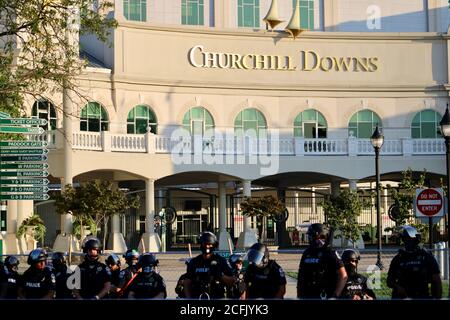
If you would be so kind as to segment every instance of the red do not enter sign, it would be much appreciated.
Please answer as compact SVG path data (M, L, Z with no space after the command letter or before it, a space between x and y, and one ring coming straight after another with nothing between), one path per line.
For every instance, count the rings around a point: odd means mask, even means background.
M416 216L420 217L421 216L433 217L438 216L443 216L443 208L444 204L443 195L442 189L438 188L434 189L430 188L428 189L416 189L416 199L415 203L416 211Z

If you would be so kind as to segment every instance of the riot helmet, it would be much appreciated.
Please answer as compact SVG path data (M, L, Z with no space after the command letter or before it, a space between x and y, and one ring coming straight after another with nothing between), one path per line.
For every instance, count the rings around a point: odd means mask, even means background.
M125 259L126 263L130 266L136 265L138 261L139 257L139 252L134 249L128 249L123 256Z
M52 264L56 271L57 270L64 269L65 266L66 268L66 260L63 252L54 252L52 255Z
M83 251L85 254L85 256L91 260L97 260L101 251L101 245L100 241L96 238L90 238L84 243L83 247ZM90 250L95 250L95 253L94 253Z
M417 229L411 226L407 225L403 226L401 236L405 246L405 251L410 252L412 252L416 250L421 240L421 235L417 230Z
M238 270L242 269L243 258L242 255L238 254L232 254L229 258L229 262L231 266L234 270Z
M31 251L28 256L27 262L29 265L33 265L40 262L44 261L45 262L47 260L48 256L46 249L38 248Z
M360 259L360 255L358 251L355 249L345 249L341 256L341 259L349 276L355 275L357 272L357 266Z
M218 246L218 243L217 238L212 232L207 231L202 233L199 239L201 252L204 254L208 254L212 253Z
M155 255L151 253L143 253L139 258L138 265L141 269L142 267L142 272L145 274L149 274L155 271L155 269L159 263L159 262Z
M247 257L249 264L254 265L259 268L264 268L269 262L269 251L266 245L264 244L258 243L254 243L250 248L247 254Z
M121 263L120 258L115 254L110 254L105 261L106 265L111 268L115 266L118 266L120 269Z
M308 228L307 233L308 239L310 246L317 248L325 247L328 246L329 236L329 230L324 224L318 223L312 223Z
M17 272L18 270L18 266L20 263L18 259L14 256L7 256L4 262L5 268L6 266L8 270Z

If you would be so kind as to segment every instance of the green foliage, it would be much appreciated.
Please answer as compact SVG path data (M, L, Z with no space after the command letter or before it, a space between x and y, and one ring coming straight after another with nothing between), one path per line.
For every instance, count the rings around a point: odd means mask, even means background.
M370 201L363 199L358 193L344 188L337 197L330 197L329 199L325 199L323 206L324 212L327 218L326 224L334 230L340 230L345 238L350 239L354 243L357 241L360 235L360 228L357 221L358 216L361 214L362 210L371 206Z
M63 192L55 197L55 201L56 211L60 214L71 212L80 226L80 230L83 225L88 225L92 226L91 230L95 236L96 231L102 223L106 222L108 218L115 214L123 214L129 208L139 208L139 198L137 197L131 199L126 196L124 192L116 188L111 182L107 181L94 180L86 183L74 189L71 185L66 185ZM92 221L96 227L93 229Z
M274 197L270 195L268 195L261 198L252 198L246 197L240 205L242 213L247 216L252 217L270 217L279 214L285 210L285 206L283 202Z
M85 231L81 230L86 227L93 234L97 234L97 226L92 218L88 216L85 217L80 219L80 216L75 216L75 218L73 222L73 234L79 239L77 240L81 240L86 236L82 233Z
M40 239L42 244L43 244L46 231L46 228L44 222L39 215L35 214L32 215L24 220L23 221L16 232L16 236L19 238L24 237L29 226L30 227L34 227L35 237L36 239Z
M410 168L402 172L402 180L397 187L387 186L388 191L395 204L399 209L399 214L398 218L395 222L395 228L386 228L385 231L392 231L396 232L403 225L410 224L423 234L427 232L429 226L422 224L413 224L414 219L413 206L416 189L425 187L426 170L421 173L418 179L414 179L412 170Z
M48 0L44 1L16 0L0 0L1 23L0 36L0 45L2 49L0 53L0 104L1 110L13 112L21 108L23 95L39 96L43 93L61 92L63 87L78 92L74 80L82 71L87 63L80 59L79 52L77 30L73 26L78 19L81 25L80 34L92 34L104 42L113 28L117 27L117 23L109 14L114 5L112 1L100 1L97 10L93 11L93 0ZM79 12L79 19L72 8L77 8ZM74 37L66 37L67 33Z

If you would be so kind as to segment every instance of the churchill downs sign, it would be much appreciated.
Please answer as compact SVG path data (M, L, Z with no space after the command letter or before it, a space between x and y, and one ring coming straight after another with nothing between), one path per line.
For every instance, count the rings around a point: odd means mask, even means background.
M298 56L279 55L247 54L213 52L209 52L201 45L197 45L190 49L188 57L190 64L197 68L239 69L250 70L294 71L322 71L327 72L331 71L340 72L377 72L379 59L376 57L357 57L347 56L343 57L335 56L323 56L316 51L312 50L301 50Z

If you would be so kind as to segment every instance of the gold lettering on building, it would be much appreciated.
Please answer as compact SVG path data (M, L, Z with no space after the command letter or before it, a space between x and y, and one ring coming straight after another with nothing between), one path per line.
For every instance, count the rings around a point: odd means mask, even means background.
M293 56L289 55L273 55L249 53L245 54L217 52L209 52L201 45L196 45L189 50L188 59L191 65L196 68L240 69L247 70L299 71L347 72L374 72L379 70L379 59L376 57L335 56L322 56L319 52L312 50L301 50L298 55Z

